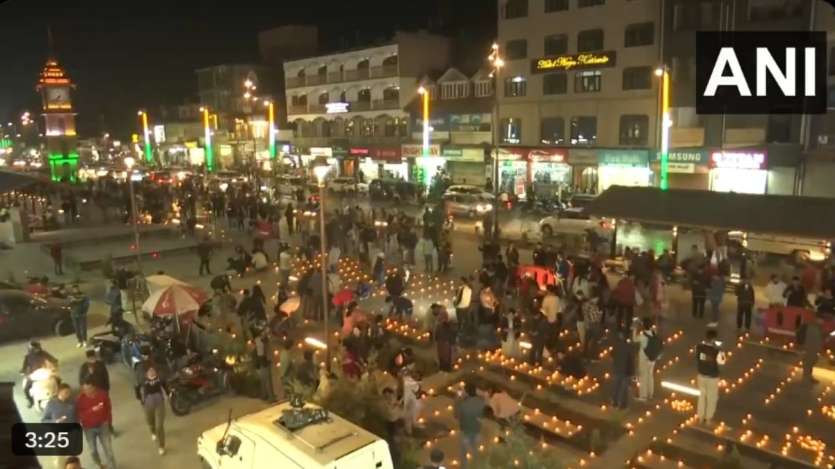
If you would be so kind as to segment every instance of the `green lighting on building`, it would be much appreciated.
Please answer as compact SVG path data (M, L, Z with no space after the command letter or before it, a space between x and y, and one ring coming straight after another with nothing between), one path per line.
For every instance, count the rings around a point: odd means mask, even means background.
M48 157L48 161L50 168L50 173L52 181L60 182L64 181L72 183L78 183L79 155L77 152L71 152L66 155L59 153L51 153Z
M13 148L13 141L7 138L3 138L5 139L0 139L0 149L4 149Z

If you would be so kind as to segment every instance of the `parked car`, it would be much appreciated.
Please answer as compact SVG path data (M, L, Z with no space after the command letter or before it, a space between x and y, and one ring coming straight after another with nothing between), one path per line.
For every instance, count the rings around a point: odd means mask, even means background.
M800 263L805 261L820 262L829 257L831 250L830 244L827 240L759 233L735 231L728 232L729 244L740 246L750 252L788 256L794 263Z
M540 232L543 238L548 238L559 232L577 234L581 234L588 233L589 229L593 230L597 235L607 239L611 237L612 226L608 221L596 218L591 218L581 212L579 216L576 212L568 212L562 210L557 213L542 218L539 223Z
M327 188L329 192L337 194L352 194L367 193L369 188L368 184L360 182L353 178L347 177L337 177L327 182Z
M275 178L275 192L277 196L294 197L296 193L300 188L305 190L308 182L306 178L302 176L286 175L281 175Z
M476 195L487 199L494 200L495 196L490 192L485 190L481 187L473 185L457 184L456 185L452 185L447 188L444 194L465 194Z
M416 198L423 190L419 184L397 179L373 179L369 185L368 193L372 199L396 201L410 200Z
M74 331L70 317L70 308L68 302L52 299L47 299L35 296L20 290L0 290L0 341L22 340L37 336L52 334L62 336L70 334Z
M197 440L197 451L203 467L213 469L225 468L248 469L258 469L267 467L309 469L394 469L388 445L385 440L333 413L314 405L307 404L302 408L294 408L288 400L274 406L254 413L229 420L202 433Z
M443 196L444 208L446 214L454 216L465 216L475 218L493 210L493 200L476 194L450 194L448 193Z

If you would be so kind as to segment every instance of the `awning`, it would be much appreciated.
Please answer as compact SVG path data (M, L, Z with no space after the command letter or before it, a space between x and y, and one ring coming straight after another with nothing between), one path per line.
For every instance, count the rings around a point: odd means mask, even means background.
M835 199L828 198L774 195L759 195L676 189L664 191L651 187L634 187L612 186L597 197L589 206L587 210L590 215L628 220L637 222L716 230L732 230L829 240L835 238Z
M5 193L25 188L39 183L46 182L46 180L34 175L4 170L0 170L0 193Z

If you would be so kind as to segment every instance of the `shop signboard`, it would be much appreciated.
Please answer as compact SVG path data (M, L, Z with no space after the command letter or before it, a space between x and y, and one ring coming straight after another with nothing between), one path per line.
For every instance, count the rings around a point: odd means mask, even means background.
M669 149L668 156L668 173L677 173L692 174L697 172L697 167L704 167L708 166L709 160L707 150L699 148L685 149ZM655 162L660 164L661 156L660 151L655 156Z
M593 166L598 164L598 156L596 151L592 149L582 148L572 148L568 150L568 163L575 165L584 165Z
M376 147L371 149L370 154L373 158L377 159L388 160L400 160L401 156L401 149L398 147Z
M370 149L365 147L352 147L348 149L348 154L354 156L369 156L370 154Z
M442 156L447 157L459 157L463 156L463 149L461 148L444 146L442 150Z
M509 161L520 160L526 160L528 153L528 149L518 148L500 148L498 151L499 160L505 160Z
M531 149L529 153L529 159L534 162L543 162L564 163L566 159L566 149L536 149Z
M767 155L765 150L725 150L723 151L715 151L711 153L710 160L710 168L716 168L747 169L765 169L767 166Z
M600 165L634 166L647 166L649 162L649 154L648 150L633 150L629 149L625 150L609 149L604 149L602 150L598 150L598 157Z
M317 156L332 157L332 149L329 147L311 147L309 150L309 154L312 156Z
M344 147L338 146L333 146L332 149L332 155L335 157L344 157L348 155L348 149Z
M402 144L401 147L401 155L404 157L418 157L423 156L423 146L420 144ZM428 156L441 156L441 144L430 144L428 148Z
M616 51L601 51L599 52L585 52L577 54L567 54L537 58L533 59L531 63L531 69L532 73L541 73L555 71L584 70L611 67L616 65Z

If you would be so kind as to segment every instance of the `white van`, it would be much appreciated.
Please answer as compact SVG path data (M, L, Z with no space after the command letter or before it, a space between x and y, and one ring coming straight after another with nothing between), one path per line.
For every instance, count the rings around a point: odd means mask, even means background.
M739 231L732 231L727 234L730 240L738 242L744 247L753 252L783 255L791 257L793 261L807 261L820 262L828 258L831 253L829 241L810 238L754 233L746 233Z
M293 410L288 400L267 409L238 418L205 431L198 437L197 448L203 468L224 469L394 469L388 446L384 440L336 415L329 413L317 406L308 404L304 407L305 411L318 413L320 417L305 425L298 425L286 420L284 411Z

